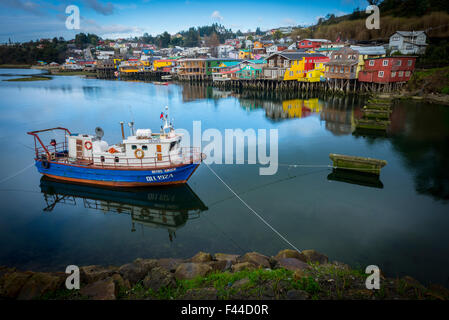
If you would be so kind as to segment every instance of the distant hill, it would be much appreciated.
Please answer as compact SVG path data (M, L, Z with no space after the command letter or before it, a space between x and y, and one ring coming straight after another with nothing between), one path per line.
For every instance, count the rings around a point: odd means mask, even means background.
M365 25L365 21L368 16L363 9L356 8L353 13L338 17L329 13L325 18L319 19L318 23L312 27L294 29L292 36L294 37L298 36L302 38L324 38L332 40L336 40L339 36L341 40L371 40L388 41L389 38L395 31L400 30L410 31L415 30L425 30L429 37L438 38L444 38L449 37L449 7L446 0L386 0L382 2L373 0L371 2L378 3L380 10L380 30L368 30Z

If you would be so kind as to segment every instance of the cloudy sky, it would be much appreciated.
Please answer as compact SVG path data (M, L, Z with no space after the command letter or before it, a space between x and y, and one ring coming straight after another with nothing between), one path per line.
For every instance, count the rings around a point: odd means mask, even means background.
M303 0L260 0L256 1L238 0L217 1L197 0L137 0L133 1L111 0L64 0L60 1L46 0L0 0L0 42L6 42L9 38L12 42L34 40L41 38L51 38L55 36L62 36L67 39L72 39L77 32L88 32L97 34L103 37L112 38L135 36L140 36L145 32L154 35L167 31L171 33L187 29L191 26L209 25L214 22L218 22L235 31L239 29L243 31L254 30L259 26L263 30L280 26L301 25L313 24L318 18L330 13L340 15L351 12L356 7L365 8L367 4L366 0L323 0L319 1ZM68 5L75 5L79 7L81 19L80 24L80 30L68 30L64 24L68 16L65 12Z

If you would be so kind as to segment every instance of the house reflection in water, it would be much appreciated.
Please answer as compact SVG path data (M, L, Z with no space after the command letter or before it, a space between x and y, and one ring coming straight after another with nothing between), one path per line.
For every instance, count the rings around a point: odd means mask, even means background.
M80 185L63 183L43 177L40 183L41 191L48 206L43 210L48 212L53 210L57 204L62 204L75 206L82 205L86 208L100 211L104 213L110 213L127 214L131 217L132 225L131 231L135 231L135 223L148 227L157 228L166 228L171 242L176 235L176 230L183 226L191 219L199 218L201 212L208 209L198 196L197 196L187 184L183 184L169 187L162 187L122 189L111 189Z
M328 104L321 112L320 117L321 120L326 122L326 129L333 133L332 134L336 136L340 136L350 134L355 130L354 113L355 113L353 108L348 109L344 107L343 108L333 105Z

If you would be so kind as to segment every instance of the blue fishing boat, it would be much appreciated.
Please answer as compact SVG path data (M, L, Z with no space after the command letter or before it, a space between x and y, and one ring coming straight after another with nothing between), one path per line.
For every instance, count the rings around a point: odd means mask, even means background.
M166 108L166 113L161 113L160 117L163 121L160 132L154 133L149 129L140 129L134 130L134 123L129 123L131 134L125 138L123 122L120 123L123 141L119 144L109 145L103 138L104 133L102 129L97 127L94 135L73 133L66 128L59 127L29 132L34 138L35 144L35 164L39 172L45 176L56 179L77 183L117 187L137 187L186 183L205 157L198 148L190 147L181 147L182 134L176 133L169 119L168 108ZM41 135L50 131L62 133L62 141L51 139L48 145L44 143Z

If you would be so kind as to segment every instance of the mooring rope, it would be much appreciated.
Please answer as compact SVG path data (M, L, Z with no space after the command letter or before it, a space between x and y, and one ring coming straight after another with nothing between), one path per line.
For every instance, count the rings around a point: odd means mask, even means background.
M35 163L33 162L24 168L16 172L15 173L0 180L0 184L5 182L15 177L24 172L31 167L35 165Z
M261 216L253 209L225 182L224 181L208 164L204 162L204 163L215 176L233 193L250 211L254 214L266 225L274 232L284 241L298 252L301 253L301 251L295 246L279 232L272 226Z

